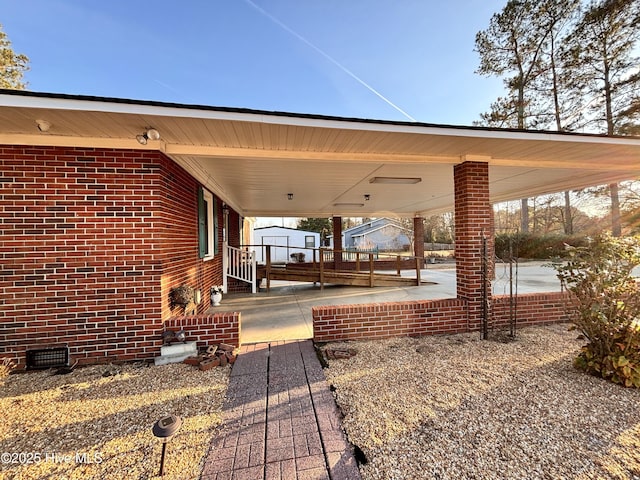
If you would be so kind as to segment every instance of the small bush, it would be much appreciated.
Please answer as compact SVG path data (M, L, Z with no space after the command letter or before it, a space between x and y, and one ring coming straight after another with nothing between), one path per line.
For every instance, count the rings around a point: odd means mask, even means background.
M640 287L638 281L631 274L634 267L640 265L640 238L616 238L602 235L585 247L567 247L568 261L554 266L562 283L571 294L571 305L575 312L572 320L576 327L588 340L575 361L576 366L596 375L627 387L640 387Z

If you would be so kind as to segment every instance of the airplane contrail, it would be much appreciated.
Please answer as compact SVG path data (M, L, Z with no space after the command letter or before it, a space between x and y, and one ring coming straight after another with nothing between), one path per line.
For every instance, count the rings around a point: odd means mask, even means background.
M379 98L411 121L416 122L418 121L387 98L335 59L292 29L275 17L257 5L251 0L244 0L247 3L263 15L287 32L292 35L332 63L349 76L355 80Z

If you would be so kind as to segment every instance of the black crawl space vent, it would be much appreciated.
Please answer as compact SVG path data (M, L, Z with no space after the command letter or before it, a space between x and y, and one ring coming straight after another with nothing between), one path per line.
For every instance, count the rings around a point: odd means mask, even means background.
M27 350L26 355L26 365L27 369L41 369L62 367L69 365L69 347L62 347L32 350Z

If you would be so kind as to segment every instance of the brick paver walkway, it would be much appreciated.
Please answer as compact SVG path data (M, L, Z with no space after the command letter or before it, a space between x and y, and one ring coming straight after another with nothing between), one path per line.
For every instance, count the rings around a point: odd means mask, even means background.
M341 426L340 415L326 381L311 341L275 342L243 346L233 367L224 408L224 423L214 435L201 478L202 480L269 479L293 480L298 479L359 480L360 476L351 446L347 441Z

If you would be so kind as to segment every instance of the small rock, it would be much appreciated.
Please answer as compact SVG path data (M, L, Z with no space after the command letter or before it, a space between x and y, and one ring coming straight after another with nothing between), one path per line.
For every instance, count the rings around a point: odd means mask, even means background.
M325 349L325 354L328 359L347 359L352 357L356 355L357 351L354 349Z
M118 368L114 367L110 367L102 373L102 377L107 377L119 375L120 371Z

